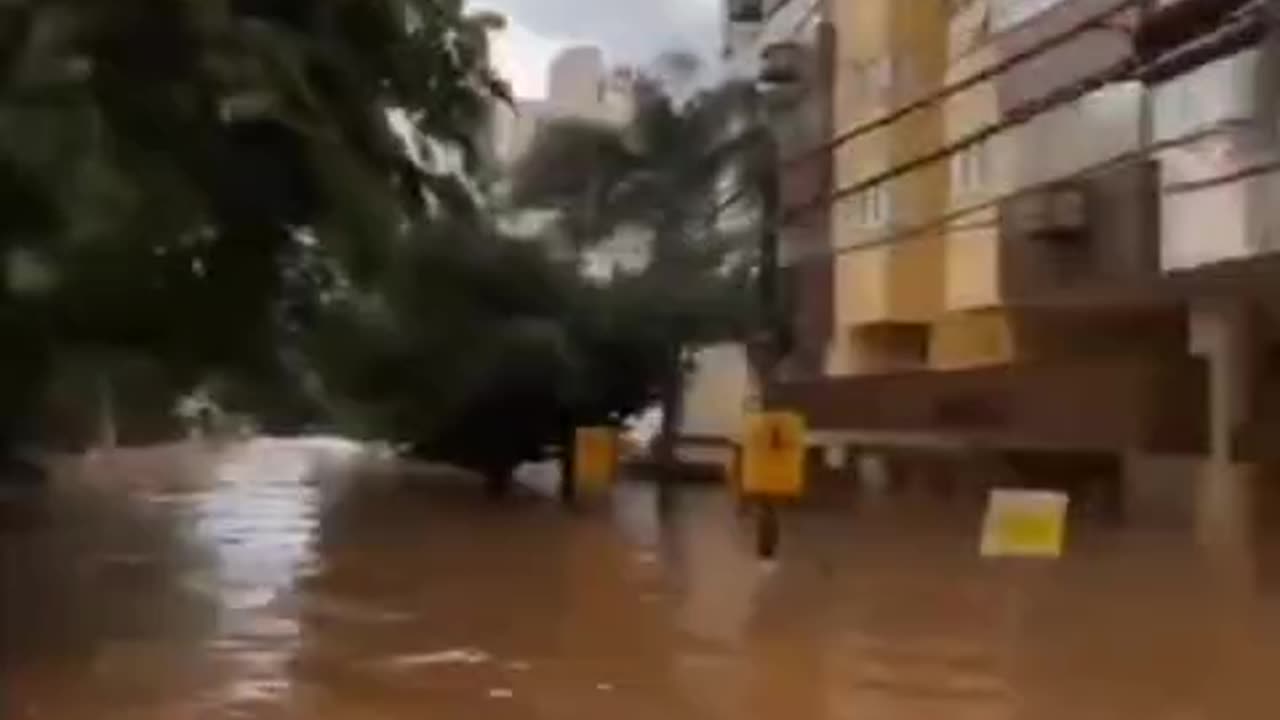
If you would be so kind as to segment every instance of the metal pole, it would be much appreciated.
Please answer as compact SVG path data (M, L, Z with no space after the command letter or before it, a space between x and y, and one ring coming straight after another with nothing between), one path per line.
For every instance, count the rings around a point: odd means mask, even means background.
M758 410L766 410L767 389L772 380L781 357L780 256L779 220L781 213L779 151L774 133L768 132L764 154L767 162L759 180L761 217L759 300L760 306L758 346L754 354L759 394ZM771 559L776 556L780 538L779 510L773 498L762 498L756 516L757 555L763 559Z

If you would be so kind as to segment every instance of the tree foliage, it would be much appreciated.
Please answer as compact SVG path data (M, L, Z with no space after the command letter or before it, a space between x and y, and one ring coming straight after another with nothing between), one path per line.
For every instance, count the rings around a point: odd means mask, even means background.
M683 104L673 99L655 82L641 81L637 88L637 115L627 127L615 128L574 120L554 122L542 130L513 178L512 196L515 203L557 211L561 236L583 251L608 239L621 228L642 229L650 239L651 260L640 272L615 277L612 291L634 305L655 354L664 358L661 371L648 378L665 409L664 446L669 450L680 419L684 372L689 351L716 341L746 338L758 314L754 291L759 256L754 223L730 221L745 214L742 206L722 206L726 186L760 187L775 163L767 132L756 121L751 87L733 83L701 92ZM751 189L740 197L748 208L759 195Z
M420 227L398 263L375 292L346 294L328 306L308 353L320 361L326 396L339 405L331 414L353 422L344 431L404 442L418 455L474 468L502 481L519 462L541 458L579 425L618 423L651 402L650 382L660 359L652 355L646 319L631 299L582 277L573 264L557 262L543 245L504 237L481 223L467 222Z
M413 224L471 210L471 194L465 179L489 105L507 93L488 65L487 30L492 21L464 16L460 0L113 0L11 0L0 8L0 255L6 268L19 259L44 271L51 282L37 293L6 281L0 289L0 336L34 358L17 366L46 367L49 352L108 347L156 356L176 375L192 381L212 373L288 377L289 344L305 321L307 309L339 275L353 282L373 282ZM7 417L20 417L29 402L7 392L0 400ZM10 374L16 387L39 385Z
M477 195L478 133L507 91L488 63L489 16L467 16L459 0L11 0L0 5L0 343L6 347L6 372L0 375L0 450L18 439L61 356L77 355L136 368L160 368L164 389L203 385L283 431L317 421L502 477L518 462L539 456L579 425L617 422L652 403L689 346L740 333L752 264L715 223L714 198L728 168L749 166L753 136L725 137L724 127L742 97L731 87L677 105L654 84L641 84L638 120L623 131L568 124L550 127L514 181L514 198L525 205L558 209L564 233L582 251L627 223L652 229L654 260L646 271L600 283L542 244L503 237Z

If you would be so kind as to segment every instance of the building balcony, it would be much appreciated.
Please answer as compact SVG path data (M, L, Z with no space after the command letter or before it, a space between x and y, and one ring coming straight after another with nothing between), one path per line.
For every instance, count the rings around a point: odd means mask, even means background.
M927 324L942 311L942 279L944 258L941 238L930 236L890 245L873 246L844 253L837 258L836 322L839 328L852 330L879 325Z
M948 236L946 280L948 311L968 311L1001 307L1035 308L1106 307L1124 308L1159 303L1160 256L1159 205L1156 165L1150 163L1113 170L1084 180L1070 180L1048 186L1042 191L1007 201L978 221L953 229Z
M1153 356L1118 359L1084 359L1044 364L1025 364L949 372L927 370L778 384L766 389L768 407L804 412L813 432L823 435L876 438L936 436L975 447L1093 451L1201 452L1205 448L1206 376L1204 364L1196 358Z

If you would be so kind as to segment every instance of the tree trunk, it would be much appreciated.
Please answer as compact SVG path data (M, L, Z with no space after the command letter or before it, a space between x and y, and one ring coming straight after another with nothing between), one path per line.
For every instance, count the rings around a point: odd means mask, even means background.
M484 472L486 495L492 500L501 500L510 495L513 483L514 466L508 465L486 468Z
M571 507L575 505L577 496L576 479L576 428L570 428L562 433L560 467L561 467L560 500L564 506Z
M678 472L677 444L684 417L684 377L681 348L677 345L669 352L660 390L661 423L656 446L655 458L658 475L657 481L659 509L665 509L670 505L672 486Z

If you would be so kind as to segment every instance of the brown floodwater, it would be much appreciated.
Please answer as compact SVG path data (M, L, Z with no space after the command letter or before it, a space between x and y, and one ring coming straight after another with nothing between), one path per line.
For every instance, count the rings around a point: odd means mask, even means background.
M854 720L1243 720L1280 718L1280 545L1267 472L1242 468L1215 474L1156 464L1128 491L1124 514L1081 503L1072 517L1068 553L1058 562L994 562L977 557L983 492L968 481L934 477L916 487L829 491L822 502L786 512L781 561L765 564L752 556L751 528L729 496L712 488L689 489L660 521L650 486L623 485L610 497L569 515L535 493L495 506L474 486L424 472L398 473L357 463L354 450L339 443L265 440L225 446L195 445L103 455L65 463L48 495L0 499L0 717L69 720L299 719L336 720L432 718Z

